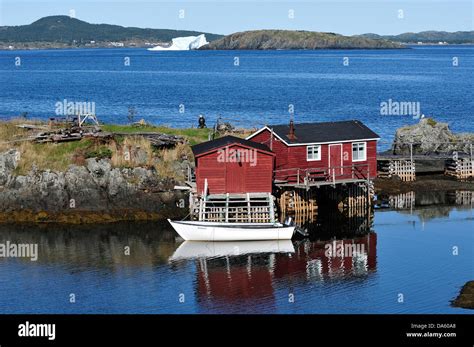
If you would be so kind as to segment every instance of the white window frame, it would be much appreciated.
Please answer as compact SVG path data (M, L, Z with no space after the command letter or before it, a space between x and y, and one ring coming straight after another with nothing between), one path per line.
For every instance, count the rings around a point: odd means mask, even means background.
M321 145L310 145L306 146L307 161L320 161L321 159ZM317 156L316 158L312 158L310 159L308 155L309 154L308 152L309 148L313 148L316 147L318 148Z
M367 142L353 142L352 145L351 152L352 158L352 162L359 162L366 161L367 159ZM354 159L354 145L360 146L358 145L362 144L364 146L363 153L363 158L361 159ZM358 152L360 153L359 149Z

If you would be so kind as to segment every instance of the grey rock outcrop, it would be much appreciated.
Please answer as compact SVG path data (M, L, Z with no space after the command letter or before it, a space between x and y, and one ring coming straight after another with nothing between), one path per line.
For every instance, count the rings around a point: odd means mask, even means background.
M474 142L474 134L469 134L465 133L459 134L454 134L449 128L448 124L435 121L429 118L422 118L418 124L397 129L393 145L393 153L399 155L410 155L410 143L413 143L413 154L451 154L455 151L459 153L470 154L470 144Z
M6 212L26 210L59 212L72 209L80 211L97 211L132 210L148 212L159 212L167 208L176 209L176 202L180 199L187 201L183 194L173 190L174 185L178 183L166 178L159 177L154 169L138 167L132 169L128 168L112 168L110 161L106 159L96 160L95 158L87 159L86 166L71 165L65 172L43 171L32 169L27 175L16 175L14 171L18 164L17 151L8 151L0 154L0 212Z
M5 185L9 177L16 168L18 164L19 156L19 152L16 150L10 150L0 155L0 186Z

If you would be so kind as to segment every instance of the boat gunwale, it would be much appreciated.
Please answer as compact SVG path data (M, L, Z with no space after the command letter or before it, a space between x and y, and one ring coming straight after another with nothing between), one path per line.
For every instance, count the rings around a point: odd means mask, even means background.
M294 226L289 226L279 223L272 224L274 223L257 224L259 223L228 223L216 224L219 222L209 222L212 223L217 223L208 225L204 224L198 224L191 221L171 221L170 219L170 223L177 223L177 224L201 227L227 228L232 229L232 228L249 229L273 229L290 228L294 228ZM207 223L205 222L197 222L200 223Z

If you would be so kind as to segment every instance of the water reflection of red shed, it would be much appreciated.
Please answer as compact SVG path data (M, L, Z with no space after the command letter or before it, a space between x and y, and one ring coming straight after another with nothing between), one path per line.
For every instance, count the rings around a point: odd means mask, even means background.
M276 255L274 274L275 278L282 278L290 274L297 276L322 277L329 277L359 275L365 274L376 269L376 251L377 237L375 233L370 233L361 237L351 239L335 240L312 242L303 242L296 250L296 254L291 257ZM337 245L335 246L355 245L363 246L363 253L350 256L326 256L326 244Z
M374 232L367 235L351 239L335 240L314 242L306 241L297 246L294 254L278 253L253 254L215 258L203 258L197 261L197 293L202 305L207 300L220 300L229 303L240 303L244 300L249 300L261 304L262 300L271 305L275 303L274 290L274 279L281 279L295 281L316 280L335 277L349 278L354 276L365 275L376 269L376 251L377 237ZM363 246L363 251L351 256L342 257L338 256L327 257L325 245L333 242L337 245L356 245Z
M269 298L273 298L273 291L271 267L267 264L256 264L252 260L251 254L246 256L228 257L217 259L203 259L198 262L197 290L200 297L205 296L228 301L235 301L249 299L258 299L264 297ZM266 255L267 258L274 255Z

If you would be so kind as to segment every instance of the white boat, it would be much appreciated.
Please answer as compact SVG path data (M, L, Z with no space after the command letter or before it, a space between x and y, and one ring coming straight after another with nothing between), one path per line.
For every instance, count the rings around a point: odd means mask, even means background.
M290 240L273 240L271 241L265 241L225 242L204 242L184 241L176 250L169 261L174 261L187 259L204 258L211 258L229 256L236 256L248 254L275 253L294 253L295 251L293 244Z
M292 238L296 226L286 226L280 223L229 223L213 222L191 221L172 221L168 219L169 222L174 229L184 240L197 241L247 241L270 240L288 240Z

